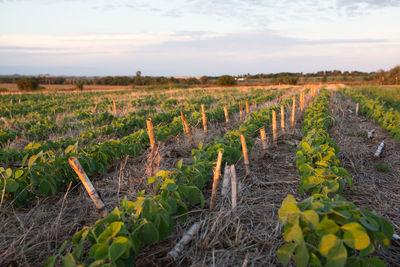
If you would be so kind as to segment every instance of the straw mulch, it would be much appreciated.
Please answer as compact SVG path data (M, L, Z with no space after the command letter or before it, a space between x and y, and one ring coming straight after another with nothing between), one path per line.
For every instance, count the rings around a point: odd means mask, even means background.
M400 143L395 141L386 130L384 130L377 124L361 115L356 116L355 111L356 104L347 99L343 100L339 95L332 100L332 114L334 117L334 124L330 131L332 137L338 145L340 150L339 156L343 163L344 167L348 170L354 181L354 191L346 190L344 195L347 199L352 201L358 206L367 209L375 211L386 219L390 221L393 226L395 233L400 234ZM392 239L392 247L387 254L381 251L374 254L384 260L388 266L400 266L400 242ZM384 139L385 143L381 157L377 158L374 155L378 147ZM388 167L386 171L379 171L377 164L387 164ZM372 139L367 139L367 132L375 128L375 132Z

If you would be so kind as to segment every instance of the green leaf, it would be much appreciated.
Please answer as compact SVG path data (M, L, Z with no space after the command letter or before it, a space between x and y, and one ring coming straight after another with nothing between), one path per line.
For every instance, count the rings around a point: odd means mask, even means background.
M372 231L379 231L379 225L377 221L370 217L360 218L360 222L363 226Z
M71 253L69 253L63 257L63 267L73 267L77 266L77 265L73 256Z
M322 266L320 259L313 253L311 253L311 257L309 262L311 266Z
M108 257L109 250L109 246L105 244L99 243L95 250L94 255L95 260L99 260L104 259Z
M282 203L282 205L278 212L279 217L281 221L283 224L285 223L292 217L299 214L300 213L300 209L296 206L297 203L293 196L289 194L284 200Z
M358 223L353 222L342 226L341 228L345 230L343 237L343 242L344 240L345 244L351 248L358 250L362 250L368 247L370 243L370 239L364 228Z
M28 163L28 169L30 169L33 165L37 159L38 157L38 155L34 155L30 157Z
M14 193L18 190L19 186L19 183L12 179L8 179L6 182L5 192L8 193Z
M151 184L157 181L157 178L153 176L152 176L148 178L147 183L147 184Z
M285 226L285 231L283 235L286 242L294 241L297 243L301 243L303 240L303 234L298 222L293 224L291 223L287 223Z
M182 168L183 160L184 159L182 159L178 161L176 165L176 167L177 169L181 169Z
M278 249L277 256L280 263L284 265L288 264L292 256L293 252L296 247L296 244L294 243L288 243L290 244L285 244Z
M46 267L53 267L55 264L57 257L57 255L52 255L54 256L50 256L49 259L48 257L44 265Z
M311 149L310 145L306 142L302 141L304 142L301 142L302 147L307 154Z
M170 233L172 227L168 224L168 219L163 217L165 216L163 215L160 216L159 232L159 239L162 240L166 238Z
M52 184L51 186L50 182L44 179L44 181L43 179L39 186L39 190L41 194L46 195L50 195Z
M148 222L147 223L143 225L142 230L138 233L138 237L142 243L143 242L145 244L154 244L158 242L159 240L159 234L157 229L152 222Z
M330 250L331 250L340 243L340 241L338 237L332 234L328 234L323 236L322 236L321 240L319 244L318 250L323 256L328 257Z
M166 185L166 189L171 192L172 192L176 191L178 186L174 183L169 183Z
M5 171L5 174L6 178L10 178L12 175L12 170L13 169L9 168Z
M332 234L328 234L328 235L323 236L320 242L319 247L318 249L321 254L326 257L327 261L325 266L334 267L341 267L345 266L347 258L347 251L342 242L336 236Z
M296 249L295 256L295 262L297 267L306 267L308 266L309 258L309 253L307 249L306 245L303 241Z
M107 228L99 235L98 240L99 243L108 243L108 242L111 237L115 237L119 232L124 224L123 222L117 221L116 222L112 222L109 226L108 224Z
M376 267L386 267L385 263L380 259L376 258L370 258L365 260L367 261L369 265L367 266Z
M69 145L65 150L65 155L71 152L73 153L74 151L73 150L77 147L74 145Z
M14 178L17 179L23 175L24 171L20 169L18 171L17 169L14 175Z
M128 238L121 236L117 236L113 241L109 249L109 253L110 259L113 263L114 262L122 256L131 246L131 244Z
M319 216L315 211L311 210L307 210L301 213L301 214L304 219L313 226L314 229L316 229L319 223Z
M335 223L336 222L327 218L329 217L324 217L324 218L320 223L316 229L316 234L319 236L323 236L328 234L332 234L336 233L339 229L339 226Z
M29 157L29 154L26 154L23 158L21 166L22 168L24 166L26 162L28 157Z

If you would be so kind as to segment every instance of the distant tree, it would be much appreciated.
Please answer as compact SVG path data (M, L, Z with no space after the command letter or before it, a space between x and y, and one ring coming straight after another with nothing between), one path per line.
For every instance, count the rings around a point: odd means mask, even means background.
M65 84L66 79L63 77L56 77L54 80L54 84Z
M84 88L84 82L82 81L77 81L76 86L76 88L82 91Z
M223 75L221 76L217 79L216 84L220 86L229 86L236 85L237 82L236 82L235 78L229 75Z
M17 85L20 91L34 91L39 89L39 84L36 79L32 78L22 78L17 81Z
M321 81L321 82L325 82L324 83L328 81L328 76L326 75L324 75Z
M209 80L207 76L202 76L200 79L201 84L204 85L208 84Z
M140 70L138 70L137 72L136 70L136 75L134 79L134 84L137 85L142 85L144 84L141 74L142 74Z
M393 84L399 84L400 74L400 65L397 66L393 68L388 71L388 83Z

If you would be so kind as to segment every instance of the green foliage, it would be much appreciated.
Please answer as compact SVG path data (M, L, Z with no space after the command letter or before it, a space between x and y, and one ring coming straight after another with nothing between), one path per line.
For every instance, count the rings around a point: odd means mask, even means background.
M286 242L291 242L282 246L278 251L278 259L283 264L287 264L294 253L295 261L297 266L344 266L349 262L359 262L372 263L377 260L369 256L380 247L386 250L388 249L393 233L393 229L390 223L375 213L364 209L357 208L353 203L338 195L331 198L318 194L314 195L298 203L292 195L288 195L283 202L279 212L280 221L285 224L284 238Z
M84 82L82 81L78 81L76 84L76 88L79 90L83 90L84 88Z
M384 163L378 163L376 164L375 165L377 170L381 172L385 172L387 171L389 167L388 164Z
M343 90L344 93L352 97L354 101L358 102L359 104L360 113L366 115L367 117L372 119L383 128L389 131L396 141L400 141L400 112L392 107L387 107L383 101L378 98L373 99L364 92L360 91Z
M288 195L283 201L278 213L281 223L285 225L283 236L286 242L278 251L277 256L279 261L283 264L287 264L293 257L297 266L386 266L381 260L371 257L371 253L379 248L388 249L393 233L393 229L390 223L376 213L360 208L340 195L346 183L353 189L353 183L348 173L341 165L340 161L337 157L338 150L337 146L329 136L328 129L330 122L328 107L330 95L328 91L322 90L319 95L305 112L306 116L303 127L303 140L298 146L296 157L296 164L301 177L299 189L302 194L306 191L311 191L311 196L298 203L292 195Z
M17 81L17 85L20 91L34 91L39 89L39 85L38 81L34 78L21 78Z
M101 264L122 266L135 263L135 256L143 245L156 243L166 238L172 230L176 220L185 220L190 206L195 205L204 206L204 197L201 190L206 183L212 179L212 171L218 151L224 151L223 163L238 160L241 156L241 147L239 139L240 134L244 134L249 150L253 145L250 136L256 133L258 127L267 125L270 121L271 108L267 107L253 115L249 116L238 129L233 129L221 137L217 137L214 141L207 145L199 144L198 148L192 150L192 164L183 166L183 161L179 161L174 169L167 171L160 171L153 177L148 178L147 182L152 188L150 195L143 191L138 194L135 201L128 201L126 197L117 208L104 219L98 221L90 227L85 227L74 235L72 239L72 253L56 257L63 257L63 262L70 262L87 265ZM182 131L182 123L175 119L168 127L173 127L176 123ZM84 257L83 247L90 247L89 254ZM235 107L236 112L239 107Z
M235 78L229 75L223 75L217 78L216 83L218 86L231 86L236 85L237 82L236 82Z

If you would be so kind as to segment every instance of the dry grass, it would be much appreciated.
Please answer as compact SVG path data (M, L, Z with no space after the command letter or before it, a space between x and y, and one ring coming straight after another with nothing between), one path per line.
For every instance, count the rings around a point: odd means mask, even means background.
M139 261L137 266L240 266L244 265L253 266L266 266L277 265L276 251L283 244L282 233L277 212L285 196L290 193L297 196L298 179L297 170L295 166L295 157L294 148L286 143L287 138L290 142L295 142L301 139L300 128L287 130L287 135L281 135L277 148L269 147L267 154L262 151L260 140L258 140L250 155L250 163L251 175L247 177L244 166L240 161L236 166L238 182L238 201L236 210L231 212L231 201L229 197L222 197L219 188L215 208L213 212L208 211L209 196L211 195L211 183L205 188L206 204L205 208L194 207L185 223L178 223L170 237L158 245L145 248L142 254L138 255ZM201 222L201 229L176 262L170 262L166 256L187 230L196 222Z
M395 141L388 133L379 126L362 116L355 116L355 103L336 97L334 100L333 114L336 121L330 131L332 137L338 145L340 150L339 156L342 161L344 166L350 173L354 181L354 191L349 190L345 191L344 196L358 206L366 209L373 210L391 222L396 233L400 234L400 143ZM385 261L388 266L399 266L400 260L400 242L392 240L392 247L388 253L381 252L375 253ZM375 158L374 154L382 140L385 140L385 146L382 154L380 158ZM375 164L384 163L388 164L388 169L384 172L378 171ZM367 132L373 129L376 130L372 139L367 139ZM342 111L344 111L344 118Z

